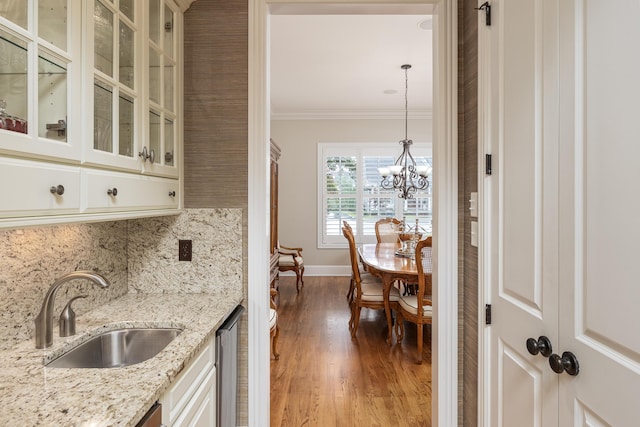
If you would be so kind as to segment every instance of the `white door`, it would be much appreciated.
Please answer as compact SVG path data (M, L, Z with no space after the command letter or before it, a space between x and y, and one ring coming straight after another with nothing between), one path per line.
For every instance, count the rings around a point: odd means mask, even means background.
M488 99L482 116L484 151L493 155L493 174L484 178L484 192L487 208L484 276L489 283L486 299L493 306L493 323L486 328L489 401L485 421L492 426L634 426L640 424L640 328L636 327L635 305L640 301L640 263L637 259L640 229L632 222L640 211L640 200L635 190L640 178L640 56L637 45L640 38L640 2L636 0L599 1L593 0L492 0L492 26L480 26L481 54L490 59L481 68L482 99ZM577 359L577 375L553 372L550 360L558 361L568 351ZM530 354L525 343L529 337L535 344L540 336L548 337L553 351L551 357ZM571 372L570 356L564 359Z
M558 341L558 242L557 223L558 201L557 177L558 159L558 60L557 55L558 35L552 0L505 0L491 2L492 26L486 27L483 13L479 25L479 35L482 39L480 56L487 55L491 59L481 71L481 87L490 103L485 112L485 152L492 155L492 174L484 177L484 196L488 203L485 226L487 256L484 270L491 287L486 299L492 306L492 325L487 328L490 353L490 409L489 426L553 426L558 420L557 404L558 394L557 375L550 370L547 359L540 354L533 356L527 351L526 340L531 337L537 342L540 336L548 337L554 351Z

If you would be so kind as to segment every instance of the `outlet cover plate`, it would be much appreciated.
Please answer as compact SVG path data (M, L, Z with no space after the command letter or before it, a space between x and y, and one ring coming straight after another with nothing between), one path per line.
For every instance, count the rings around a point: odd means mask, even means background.
M179 261L191 261L192 259L192 241L190 240L179 240Z

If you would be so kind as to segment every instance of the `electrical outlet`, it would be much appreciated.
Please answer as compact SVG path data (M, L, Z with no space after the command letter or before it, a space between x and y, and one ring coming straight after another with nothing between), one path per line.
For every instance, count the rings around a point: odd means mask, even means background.
M192 240L179 240L179 261L191 261L192 259Z

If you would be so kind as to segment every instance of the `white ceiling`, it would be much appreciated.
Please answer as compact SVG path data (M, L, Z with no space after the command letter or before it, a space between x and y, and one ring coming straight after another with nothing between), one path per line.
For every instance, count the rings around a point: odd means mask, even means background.
M270 89L272 118L363 117L404 117L405 74L400 65L411 63L412 67L408 72L408 108L410 117L430 114L432 109L432 31L420 28L419 23L431 19L431 15L271 15L270 54ZM396 90L395 94L384 94L389 90Z

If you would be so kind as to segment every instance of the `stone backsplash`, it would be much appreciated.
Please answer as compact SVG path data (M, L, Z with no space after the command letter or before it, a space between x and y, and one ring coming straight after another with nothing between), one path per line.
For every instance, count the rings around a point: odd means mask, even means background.
M154 293L217 293L221 297L242 295L242 211L238 209L189 209L179 216L151 218L129 221L128 267L129 271L129 287L131 292ZM192 261L178 261L178 240L192 240Z
M190 209L177 216L99 223L65 225L0 231L0 352L33 337L34 319L41 307L43 296L56 278L75 270L93 270L104 275L112 284L108 289L100 289L89 282L77 280L63 285L56 298L55 313L60 313L65 303L75 295L88 295L85 299L75 300L73 307L78 316L129 292L192 293L216 293L222 297L242 294L242 209ZM178 261L178 243L180 239L193 240L192 262Z

